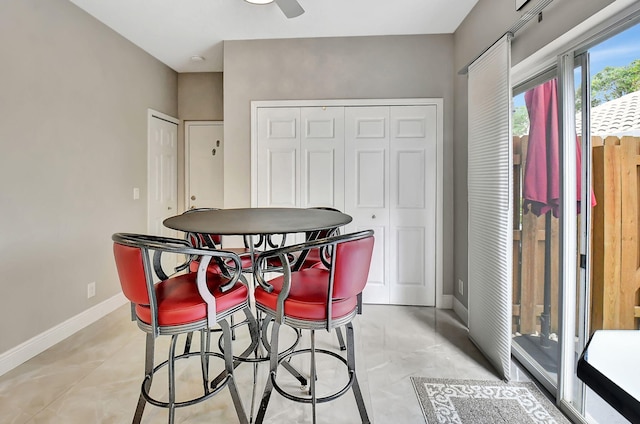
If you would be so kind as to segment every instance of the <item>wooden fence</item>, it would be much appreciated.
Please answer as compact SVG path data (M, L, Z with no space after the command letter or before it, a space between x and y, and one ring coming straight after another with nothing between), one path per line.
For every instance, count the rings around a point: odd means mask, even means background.
M593 185L598 204L593 211L592 244L591 329L637 329L640 315L639 289L640 285L640 228L639 221L640 183L640 137L609 137L603 140L595 137L592 139Z
M591 329L628 329L637 328L640 315L640 171L640 138L626 137L621 138L611 137L604 140L596 137L592 138L593 186L598 205L592 209L592 240ZM550 228L545 228L545 216L538 217L531 213L523 213L521 188L526 160L528 137L514 137L514 197L513 270L513 331L525 334L540 332L540 316L543 310L543 299L545 264L545 238L551 236L550 287L551 291L550 332L556 333L558 329L559 224L557 218L552 217Z

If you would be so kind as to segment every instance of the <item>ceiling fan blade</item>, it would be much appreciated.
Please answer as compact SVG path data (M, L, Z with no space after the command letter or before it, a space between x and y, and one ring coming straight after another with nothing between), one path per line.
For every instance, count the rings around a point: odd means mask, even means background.
M293 18L299 16L304 13L304 9L300 5L297 0L275 0L275 2L283 12L287 18Z

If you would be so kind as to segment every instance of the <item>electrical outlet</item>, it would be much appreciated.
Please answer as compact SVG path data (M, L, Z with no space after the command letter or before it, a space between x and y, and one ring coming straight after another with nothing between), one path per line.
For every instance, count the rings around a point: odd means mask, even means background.
M462 280L460 279L458 279L458 291L460 295L464 295L464 284Z
M96 283L94 282L89 282L87 286L87 298L91 298L95 296L96 292Z

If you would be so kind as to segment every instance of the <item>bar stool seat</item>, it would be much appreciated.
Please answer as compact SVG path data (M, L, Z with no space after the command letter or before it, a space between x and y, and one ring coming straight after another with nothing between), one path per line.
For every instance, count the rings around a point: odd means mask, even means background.
M156 285L156 294L158 314L158 326L174 326L203 321L207 319L207 303L203 300L198 291L196 281L197 272L177 276L161 282ZM247 287L242 284L238 283L226 292L221 292L220 288L230 281L219 274L207 273L207 286L210 293L215 293L217 314L221 314L237 306L246 300L248 293ZM135 309L137 318L150 325L152 312L149 305L136 304Z
M325 320L327 309L327 294L329 290L329 270L320 268L311 268L292 273L291 278L291 288L288 296L284 303L284 316L305 320ZM276 311L278 298L281 292L285 277L278 277L268 281L273 288L271 293L261 289L255 291L256 302L266 309ZM348 315L357 305L357 298L352 297L344 299L334 299L332 309L332 319L337 320Z

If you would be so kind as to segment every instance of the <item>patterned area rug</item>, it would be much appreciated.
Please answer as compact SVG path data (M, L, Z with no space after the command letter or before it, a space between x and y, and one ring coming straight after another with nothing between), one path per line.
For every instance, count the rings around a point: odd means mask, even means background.
M463 424L533 423L544 424L570 424L569 420L540 391L533 382L516 382L459 380L411 377L418 398L425 417L428 424L442 424L446 423Z

